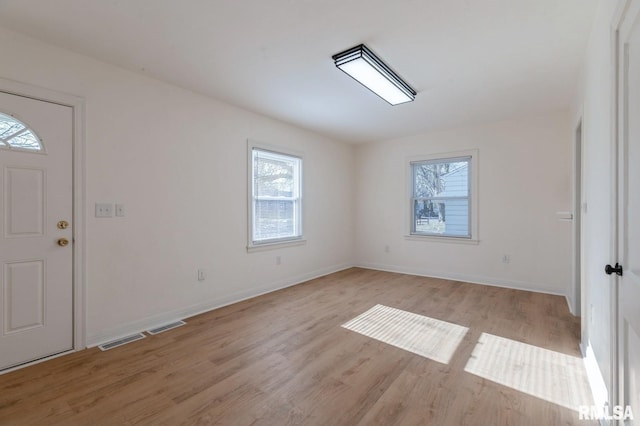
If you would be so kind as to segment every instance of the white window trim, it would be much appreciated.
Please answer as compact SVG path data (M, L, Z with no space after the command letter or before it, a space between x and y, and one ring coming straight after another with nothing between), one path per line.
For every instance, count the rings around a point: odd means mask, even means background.
M476 149L469 150L412 156L406 158L406 180L405 182L406 194L404 201L406 210L405 213L406 222L405 227L407 234L404 236L405 240L468 244L479 244L478 221L478 196L479 192L478 177L479 151ZM411 201L413 197L413 174L412 163L424 161L444 160L461 157L471 157L470 161L471 175L469 203L471 208L470 227L470 237L416 234L412 232L413 207Z
M304 205L304 157L303 153L289 148L267 144L249 139L247 141L247 213L247 252L254 252L303 245L307 243L304 237L304 228L303 228L305 212ZM299 224L300 236L295 237L267 240L260 242L253 242L253 187L253 157L252 152L256 149L299 158L301 160L300 171L300 194L299 199L300 211Z

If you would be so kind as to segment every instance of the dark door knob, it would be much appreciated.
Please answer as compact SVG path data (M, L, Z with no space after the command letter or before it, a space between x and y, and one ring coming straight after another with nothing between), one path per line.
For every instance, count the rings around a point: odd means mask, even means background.
M609 275L613 273L617 275L622 276L623 274L623 270L622 266L618 264L617 262L613 268L609 263L605 267L605 273Z

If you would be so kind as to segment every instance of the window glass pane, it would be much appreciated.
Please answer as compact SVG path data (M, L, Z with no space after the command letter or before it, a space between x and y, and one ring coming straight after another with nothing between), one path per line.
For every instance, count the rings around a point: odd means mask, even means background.
M294 201L272 200L257 200L255 206L255 225L254 240L258 241L263 240L268 240L280 238L295 237L295 211Z
M8 115L0 113L0 146L7 146L10 148L17 148L35 151L42 151L42 144L38 137L20 121Z
M439 196L468 196L468 171L469 159L463 161L418 163L413 165L414 191L414 198L425 198Z
M429 234L447 236L471 237L470 224L469 195L470 157L434 160L412 163L413 190L412 223L412 232L419 234Z
M468 198L459 198L461 199L429 200L418 200L414 201L414 228L415 232L441 235L460 236L470 236L469 227L469 202Z
M296 238L301 236L300 212L301 158L253 148L252 153L253 164L252 203L252 215L253 219L251 241L256 242L268 242L276 240Z
M15 136L8 141L9 145L13 147L34 150L38 151L41 150L41 146L35 135L30 131L27 130L19 135Z
M294 178L296 158L287 159L273 154L264 154L258 151L255 155L254 168L254 174L255 196L260 197L266 196L275 197L291 197L295 196L295 180Z
M11 117L0 113L0 138L7 139L18 132L19 132L25 128L25 126Z

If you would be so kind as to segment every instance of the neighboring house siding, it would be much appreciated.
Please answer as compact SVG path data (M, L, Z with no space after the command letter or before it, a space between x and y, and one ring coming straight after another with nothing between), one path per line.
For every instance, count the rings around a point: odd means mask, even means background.
M446 204L444 215L445 219L445 233L452 235L469 235L469 216L468 199L460 200L449 200ZM444 180L444 191L436 195L443 197L468 196L468 166L466 165L440 177Z

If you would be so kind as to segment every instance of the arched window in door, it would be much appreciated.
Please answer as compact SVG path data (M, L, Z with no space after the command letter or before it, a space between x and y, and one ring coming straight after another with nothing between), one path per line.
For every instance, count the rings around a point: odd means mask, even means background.
M11 115L0 113L0 149L12 149L35 152L43 152L44 150L41 139L25 124Z

